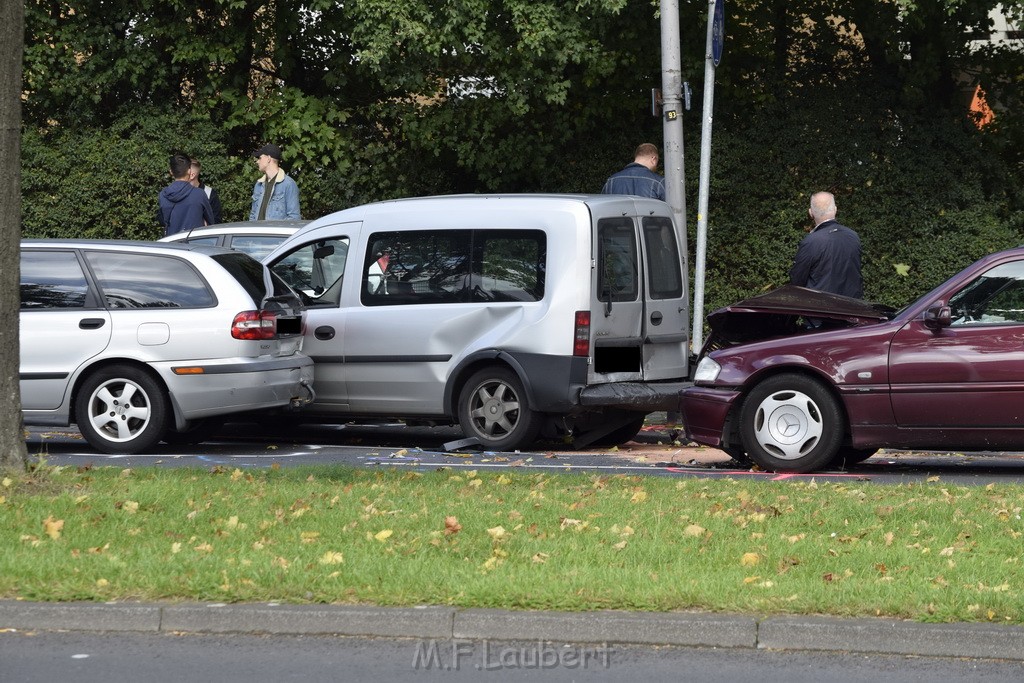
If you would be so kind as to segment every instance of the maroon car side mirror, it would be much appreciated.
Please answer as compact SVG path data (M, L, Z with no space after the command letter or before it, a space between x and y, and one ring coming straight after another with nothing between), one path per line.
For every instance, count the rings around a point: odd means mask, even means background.
M952 321L950 307L942 304L937 304L928 308L924 314L924 325L928 328L934 330L949 326Z

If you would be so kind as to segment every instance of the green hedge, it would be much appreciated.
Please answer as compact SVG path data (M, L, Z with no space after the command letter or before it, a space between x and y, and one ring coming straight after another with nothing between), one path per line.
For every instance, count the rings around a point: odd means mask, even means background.
M878 102L837 91L833 97L764 104L757 112L725 112L716 117L713 141L705 311L784 284L798 243L808 222L807 209L810 193L823 189L836 193L840 220L859 232L863 241L866 297L896 306L904 305L982 255L1020 243L1024 220L1019 197L1022 169L1005 163L999 135L979 132L961 114L937 114L926 119L895 115ZM155 239L163 233L156 221L157 194L169 182L166 167L169 151L179 148L203 160L203 179L219 191L226 221L246 220L256 168L247 150L234 149L228 136L201 115L142 109L128 111L107 128L25 130L22 143L23 236ZM634 144L645 139L660 142L660 122L641 111L632 125L564 141L556 157L542 161L529 178L505 182L491 174L481 179L459 163L456 154L444 159L418 153L395 140L361 148L343 173L331 168L290 168L286 146L284 166L299 182L304 217L313 218L354 205L393 197L468 191L598 192L606 176L629 162ZM690 250L695 248L700 138L696 111L686 115L686 183Z

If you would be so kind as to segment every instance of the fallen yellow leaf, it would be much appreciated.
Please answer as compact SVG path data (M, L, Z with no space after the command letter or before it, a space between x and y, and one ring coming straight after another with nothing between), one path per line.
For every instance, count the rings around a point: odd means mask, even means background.
M344 562L343 554L341 552L327 551L319 560L319 564L327 565L340 564Z
M487 528L487 533L495 540L500 540L505 537L507 533L503 526L498 526L488 529Z
M43 523L45 535L46 533L51 539L56 540L60 538L62 529L64 525L64 520L56 520L49 516Z
M386 541L393 533L393 530L389 529L386 529L381 531L374 535L374 537L377 541L382 542Z
M759 563L761 557L756 553L747 552L749 553L744 553L741 559L741 566L753 566Z
M705 533L706 529L696 524L689 524L684 530L684 536L701 536Z

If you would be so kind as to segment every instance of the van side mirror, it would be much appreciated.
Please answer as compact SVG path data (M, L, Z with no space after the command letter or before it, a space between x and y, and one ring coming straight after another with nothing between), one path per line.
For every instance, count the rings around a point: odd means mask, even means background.
M937 330L950 325L952 321L950 307L940 303L932 306L927 309L924 314L924 324L928 329Z

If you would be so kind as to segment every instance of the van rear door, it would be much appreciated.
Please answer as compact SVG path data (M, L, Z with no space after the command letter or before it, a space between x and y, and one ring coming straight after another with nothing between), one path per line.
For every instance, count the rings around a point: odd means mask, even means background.
M647 215L640 217L644 268L643 289L642 348L643 374L645 380L682 379L688 376L688 290L676 232L671 218L667 216Z
M591 381L596 383L607 382L634 381L643 379L642 368L641 336L643 329L644 302L641 293L642 288L640 247L635 219L627 215L598 218L596 229L595 271L591 308L591 331L593 362L591 368Z

